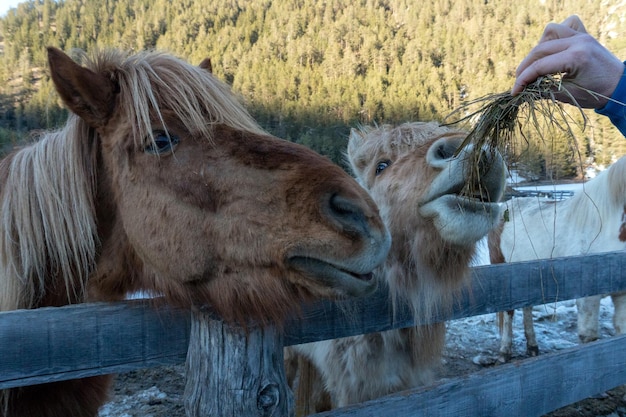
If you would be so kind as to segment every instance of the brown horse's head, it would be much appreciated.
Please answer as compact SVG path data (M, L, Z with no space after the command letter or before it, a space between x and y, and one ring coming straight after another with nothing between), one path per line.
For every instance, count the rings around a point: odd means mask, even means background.
M78 127L79 158L86 169L84 180L94 201L84 203L94 208L97 247L87 286L92 299L116 299L135 289L153 290L180 304L209 303L228 320L279 320L305 297L318 296L340 297L364 295L375 288L370 272L385 259L391 241L372 199L351 177L327 159L302 146L272 137L259 128L225 85L204 68L192 66L167 54L141 53L130 57L115 51L102 52L83 67L55 48L48 48L52 78L62 100L73 113L68 123ZM70 212L77 202L64 202L59 190L51 190Z
M348 158L354 172L361 183L370 193L378 205L392 236L392 248L385 267L385 274L390 282L391 289L405 296L419 298L412 301L417 310L426 309L428 305L441 305L437 300L453 293L453 288L458 287L467 270L477 242L498 224L500 210L498 202L504 191L506 169L499 152L484 151L477 166L471 168L469 154L472 148L460 149L465 134L431 123L407 123L396 127L386 126L376 129L353 130L348 145ZM470 176L473 168L479 175Z

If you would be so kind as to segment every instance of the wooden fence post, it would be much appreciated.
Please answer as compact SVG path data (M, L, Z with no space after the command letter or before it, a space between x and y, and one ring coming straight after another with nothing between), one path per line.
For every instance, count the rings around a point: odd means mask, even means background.
M192 311L192 320L189 346L186 362L185 410L188 417L264 417L275 416L280 417L293 416L293 396L286 381L283 356L283 335L273 326L262 328L252 324L245 330L239 326L226 324L208 310L194 307Z

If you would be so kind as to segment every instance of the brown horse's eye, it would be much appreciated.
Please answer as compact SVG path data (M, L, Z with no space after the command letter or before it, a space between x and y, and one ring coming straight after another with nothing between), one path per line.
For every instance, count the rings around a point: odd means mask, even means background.
M378 175L388 167L391 163L390 161L381 161L379 162L378 163L376 167L375 174L376 175Z
M171 152L180 140L177 136L173 135L169 135L165 131L159 130L153 132L154 141L151 141L144 149L146 153L155 154L157 155L164 154Z

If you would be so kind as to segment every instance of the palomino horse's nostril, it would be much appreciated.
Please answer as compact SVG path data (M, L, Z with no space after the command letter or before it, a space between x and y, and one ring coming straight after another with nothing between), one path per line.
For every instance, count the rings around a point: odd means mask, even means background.
M474 163L469 165L470 172L468 176L468 185L472 188L472 193L476 194L484 201L498 201L502 196L504 189L504 182L505 170L504 163L501 156L496 150L483 148L477 156ZM470 157L470 162L473 160Z
M489 148L487 149L483 148L481 151L479 159L479 165L483 168L488 167L494 163L494 161L498 159L498 151L494 149Z
M485 174L490 170L493 163L494 158L493 151L484 149L480 151L476 165L478 169L479 176L481 177Z
M329 202L330 214L335 221L344 231L359 234L367 234L367 226L366 217L360 206L350 199L338 194L333 194L330 198Z
M455 140L444 140L437 143L436 148L434 152L436 159L442 160L446 160L450 159L454 157L457 151L459 143Z
M444 168L451 161L457 158L458 154L464 151L459 149L462 143L461 138L455 136L453 137L442 137L435 141L428 149L426 159L429 165L436 168Z

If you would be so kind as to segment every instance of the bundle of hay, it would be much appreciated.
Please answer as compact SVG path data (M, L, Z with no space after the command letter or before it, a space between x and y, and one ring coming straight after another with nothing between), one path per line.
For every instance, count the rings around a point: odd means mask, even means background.
M513 96L508 92L488 95L468 102L458 108L444 119L444 125L467 123L472 125L468 135L463 144L474 143L476 151L484 146L493 149L497 149L505 155L510 154L514 142L513 137L518 134L527 144L526 134L528 128L533 129L543 138L547 137L543 134L547 126L561 131L568 138L568 142L582 163L582 159L578 152L578 142L572 126L581 123L575 121L564 106L556 100L555 93L566 94L582 116L582 126L577 126L583 131L585 127L587 119L582 109L564 85L561 74L542 76L533 83L528 85L520 94ZM471 157L479 158L480 152L475 152ZM472 159L471 166L475 167L479 165ZM468 196L476 190L468 190ZM477 170L473 175L482 175ZM587 90L591 95L595 94Z

